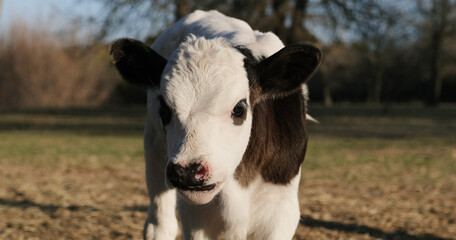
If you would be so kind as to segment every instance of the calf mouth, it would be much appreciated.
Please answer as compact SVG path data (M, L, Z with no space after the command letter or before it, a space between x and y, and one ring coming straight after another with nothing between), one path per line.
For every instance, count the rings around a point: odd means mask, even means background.
M213 190L216 186L217 185L215 182L214 184L206 185L190 186L192 185L186 186L179 186L178 188L179 190L188 191L209 191Z
M187 203L201 205L206 204L212 201L216 195L220 190L221 186L224 183L218 182L217 183L207 184L203 184L195 186L196 185L190 185L178 187L176 189L181 197L186 200Z

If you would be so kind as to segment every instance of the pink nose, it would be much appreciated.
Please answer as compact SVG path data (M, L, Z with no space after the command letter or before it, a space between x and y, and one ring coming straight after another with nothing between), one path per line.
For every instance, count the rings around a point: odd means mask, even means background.
M200 169L198 171L195 175L195 178L198 179L204 179L208 173L209 171L208 166L206 162L202 162L201 165Z

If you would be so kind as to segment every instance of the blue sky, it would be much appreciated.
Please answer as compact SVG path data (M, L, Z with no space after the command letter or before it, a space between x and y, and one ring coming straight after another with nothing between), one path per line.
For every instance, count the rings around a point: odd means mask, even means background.
M61 21L64 19L59 19L57 15L58 9L63 8L67 8L73 1L46 0L3 0L3 4L2 8L0 21L1 31L3 32L11 27L12 22L19 20L23 22L32 27L41 24L54 18L55 21Z
M14 22L18 21L23 23L32 28L43 28L52 31L56 31L64 29L71 25L71 20L80 15L92 15L96 16L96 12L99 11L100 5L94 1L86 0L7 0L3 0L3 5L1 10L0 25L0 32L3 34L8 34L9 30Z
M74 19L77 15L90 16L97 16L97 13L100 9L101 5L95 1L87 0L3 0L3 5L1 10L0 23L0 34L8 34L10 28L13 22L18 21L25 23L28 26L32 28L43 28L48 31L55 32L71 29L71 19ZM107 40L128 35L128 32L121 32L111 36Z
M53 32L65 31L73 33L76 26L71 25L71 20L76 18L76 16L99 16L101 7L98 1L88 0L3 0L3 5L1 10L0 23L0 34L8 34L10 27L14 21L19 21L23 22L30 27ZM313 26L308 26L321 41L329 40L331 33L321 28ZM106 40L111 40L115 38L127 36L134 37L131 32L134 32L135 29L121 28L120 32L115 33ZM85 26L77 28L78 35L83 36L77 39L84 39L90 31L90 26ZM340 36L346 40L353 39L352 32L346 31ZM136 23L136 30L141 28L148 29L148 34L150 33L150 29L140 23ZM409 6L413 0L400 2L403 7ZM389 0L384 2L391 3L394 1Z
M8 34L10 28L13 22L20 21L32 28L39 28L43 30L54 32L65 31L72 32L71 20L76 18L76 16L98 16L101 6L97 1L89 0L3 0L3 5L1 10L0 25L0 34ZM106 40L111 40L119 37L130 36L128 29L122 29L123 30L111 36ZM327 33L318 31L319 29L313 29L317 35L327 35ZM81 33L83 29L78 28L78 34L83 35L86 33ZM84 29L88 29L88 26L84 26Z
M102 6L98 1L88 0L3 0L3 5L1 10L0 23L0 34L4 35L8 33L13 23L18 21L27 25L28 27L51 32L70 35L76 34L76 39L83 42L99 26L93 25L78 26L71 22L81 16L86 17L95 17L100 16ZM122 28L108 36L106 40L110 41L116 38L128 36L134 37L135 30L143 28L147 29L147 26L143 26L138 22L134 29Z

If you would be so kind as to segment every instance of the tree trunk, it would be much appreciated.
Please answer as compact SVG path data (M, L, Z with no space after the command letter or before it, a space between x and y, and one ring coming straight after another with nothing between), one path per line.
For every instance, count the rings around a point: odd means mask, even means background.
M373 77L369 77L367 80L366 87L367 94L366 95L366 102L370 104L375 102L374 99L375 99L374 94L373 88L375 80L374 81Z
M377 69L376 75L374 79L373 99L373 103L375 104L379 104L381 103L381 99L383 82L383 72L381 69Z
M308 0L295 0L296 4L294 10L293 16L292 23L289 36L287 40L288 43L296 43L304 41L306 37L306 31L304 25L304 16L305 16L308 4Z
M382 54L380 46L377 46L373 53L372 54L370 60L371 61L372 73L371 81L368 82L368 102L372 104L378 105L381 103L381 99L383 83L383 77L385 69L384 70L385 66L384 56L382 56Z
M327 107L329 107L333 105L333 101L331 93L331 87L328 81L326 73L327 71L328 73L328 69L324 67L322 67L321 70L321 75L320 73L322 85L322 89L324 104Z
M329 85L330 84L324 83L323 85L323 89L324 105L328 107L329 107L333 105L333 100L331 94L331 89Z
M448 0L442 0L440 1L432 1L432 7L431 11L432 15L431 20L432 24L431 37L429 48L430 82L432 87L430 89L428 103L429 104L434 106L438 104L440 100L442 88L442 79L440 71L441 59L443 52L443 46L444 38L448 35L447 31L455 20L451 20L451 9L455 7L454 3L450 3Z
M176 20L178 20L184 17L190 13L190 5L189 0L177 0L176 3Z
M439 64L440 52L442 41L442 37L440 33L436 31L433 35L431 42L430 51L430 81L432 85L430 96L428 103L431 105L437 105L440 99L442 83L441 84L441 79L439 75Z
M288 5L288 1L282 0L273 0L273 4L274 14L273 12L274 18L273 16L272 22L269 23L273 26L274 26L272 30L280 39L285 40L286 40L289 33L286 28L284 24L286 16Z

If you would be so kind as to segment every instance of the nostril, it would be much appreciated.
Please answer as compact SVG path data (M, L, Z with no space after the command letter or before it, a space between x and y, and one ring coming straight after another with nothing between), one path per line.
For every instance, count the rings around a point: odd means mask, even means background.
M167 167L167 178L170 183L175 187L183 189L189 188L187 187L191 186L202 186L207 179L206 179L209 172L209 168L206 162L202 162L200 163L195 163L184 166L180 164L169 163Z
M208 171L208 167L206 163L204 162L202 163L201 163L197 172L195 175L196 180L197 179L201 179L205 177L207 175Z

